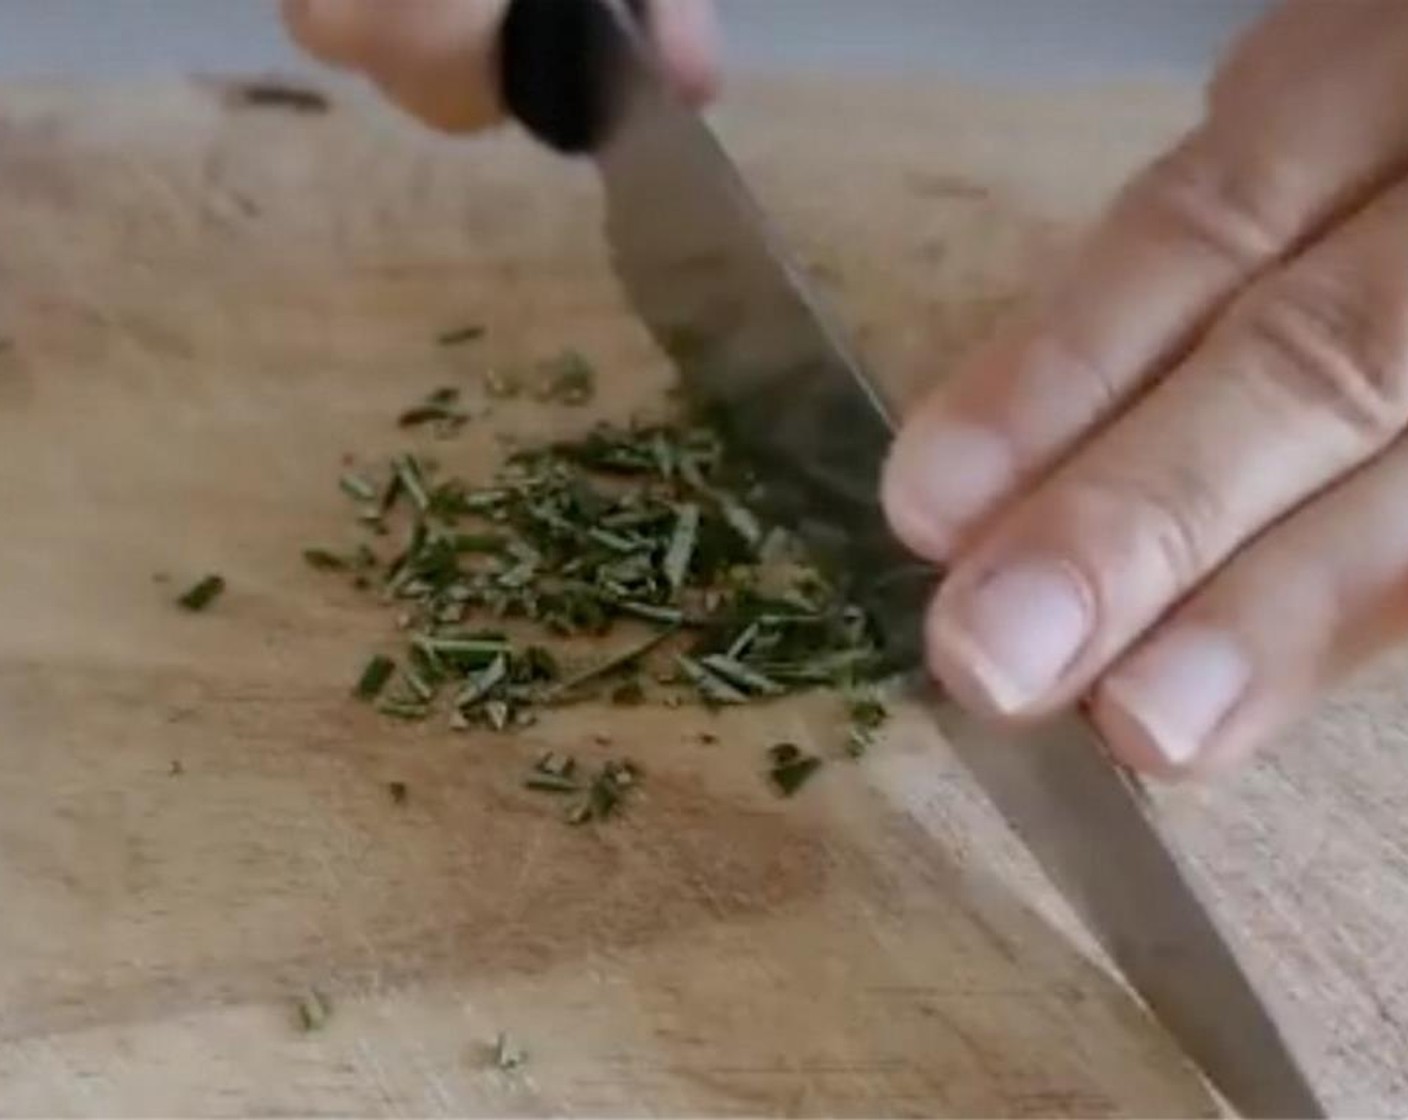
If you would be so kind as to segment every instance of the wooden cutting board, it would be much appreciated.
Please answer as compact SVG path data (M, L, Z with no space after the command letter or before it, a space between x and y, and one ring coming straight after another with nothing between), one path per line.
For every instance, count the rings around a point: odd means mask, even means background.
M231 108L221 85L195 82L138 88L5 87L0 100L0 690L0 1114L108 1114L1210 1114L1216 1106L1166 1037L1113 978L924 721L904 713L868 759L833 763L794 801L778 802L761 781L762 751L781 737L836 751L837 711L824 700L729 713L581 710L551 718L517 738L390 724L347 698L367 651L395 640L389 615L301 562L303 547L347 540L346 507L334 484L345 454L378 455L407 445L391 418L436 385L457 384L476 400L485 370L579 346L604 372L595 412L511 402L434 451L454 471L487 472L500 452L495 433L560 433L658 401L669 374L619 300L603 262L592 176L512 137L446 142L344 96L326 115ZM905 387L942 375L1130 169L1190 119L1196 100L1184 91L1025 96L831 81L741 86L720 111L720 128L879 369ZM1212 792L1179 792L1166 806L1341 1112L1408 1109L1408 974L1400 952L1408 909L1408 764L1401 668L1389 667L1337 701L1263 764ZM546 746L637 759L647 778L626 814L597 828L571 829L518 779ZM175 591L207 570L225 574L230 591L205 615L174 609ZM311 987L332 1001L325 1030L301 1033L294 1004ZM521 1071L495 1069L487 1047L504 1030L530 1052ZM446 350L435 335L469 321L489 326L482 344Z

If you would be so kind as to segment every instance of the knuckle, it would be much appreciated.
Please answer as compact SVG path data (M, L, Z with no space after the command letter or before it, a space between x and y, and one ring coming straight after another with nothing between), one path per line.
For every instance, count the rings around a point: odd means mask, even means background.
M1226 506L1213 482L1192 471L1170 470L1156 475L1137 471L1082 480L1068 495L1064 519L1080 550L1090 556L1094 569L1109 572L1117 579L1132 572L1157 573L1161 591L1170 595L1194 586L1220 559L1220 543L1226 535Z
M1289 196L1284 174L1266 162L1225 154L1202 132L1161 158L1135 183L1125 203L1133 219L1157 236L1193 245L1241 270L1254 268L1281 252L1291 236L1295 221L1288 220Z
M1232 321L1253 347L1266 353L1267 361L1256 363L1276 389L1302 408L1336 417L1354 433L1377 447L1396 435L1408 419L1408 372L1400 313L1385 313L1383 302L1355 284L1288 274L1238 308Z
M1031 341L1023 366L1021 381L1017 388L1028 409L1040 409L1040 425L1014 423L1017 428L1039 427L1064 439L1076 435L1089 418L1105 415L1126 397L1129 386L1100 354L1100 348L1083 341L1067 323L1062 322L1058 312ZM1049 448L1033 448L1044 453Z

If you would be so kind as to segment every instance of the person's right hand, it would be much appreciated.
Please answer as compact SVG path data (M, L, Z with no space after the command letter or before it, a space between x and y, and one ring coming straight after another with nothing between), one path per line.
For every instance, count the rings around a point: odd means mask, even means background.
M469 132L492 125L503 119L497 55L498 30L510 0L283 0L283 15L294 40L325 63L364 73L393 101L432 127L451 132ZM713 96L718 76L718 35L710 0L650 0L646 19L669 72L683 95L697 104Z
M1408 4L1401 0L1289 0L1246 34L1216 72L1203 121L1131 183L1046 292L907 419L890 462L885 497L895 531L919 554L949 570L929 620L929 658L936 675L968 706L1002 721L1034 721L1085 698L1110 751L1133 768L1168 776L1207 772L1246 755L1323 690L1408 635Z

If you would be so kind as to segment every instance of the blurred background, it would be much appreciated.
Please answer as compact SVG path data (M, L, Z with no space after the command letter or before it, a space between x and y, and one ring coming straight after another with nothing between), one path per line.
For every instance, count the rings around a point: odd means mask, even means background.
M1268 0L720 0L735 70L817 69L939 72L959 78L1014 84L1063 82L1084 83L1131 78L1195 80L1204 74L1224 42L1268 5ZM282 38L275 0L0 0L0 75L132 76L176 71L285 70L308 68Z

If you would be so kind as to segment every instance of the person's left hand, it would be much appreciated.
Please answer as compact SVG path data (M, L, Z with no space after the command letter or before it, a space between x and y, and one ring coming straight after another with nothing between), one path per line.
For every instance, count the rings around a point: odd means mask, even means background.
M472 132L500 122L505 114L500 95L497 53L498 30L510 0L283 0L284 18L294 39L308 52L328 64L364 73L394 102L432 127L449 132ZM647 22L667 69L682 94L695 103L712 97L718 80L718 35L710 0L651 0L646 9Z

